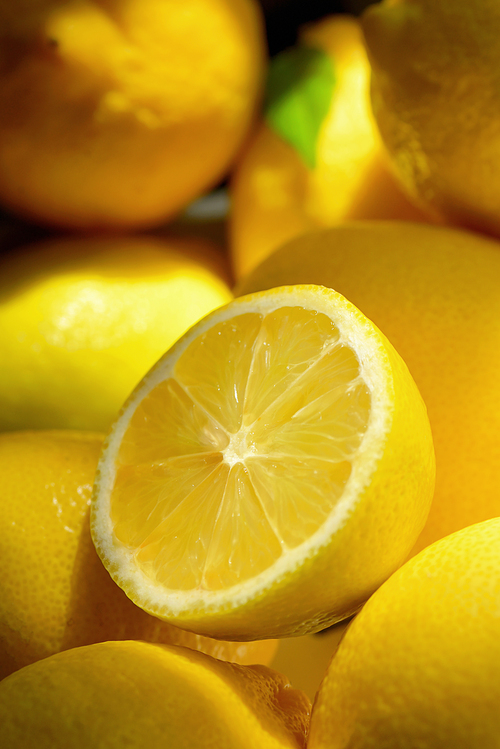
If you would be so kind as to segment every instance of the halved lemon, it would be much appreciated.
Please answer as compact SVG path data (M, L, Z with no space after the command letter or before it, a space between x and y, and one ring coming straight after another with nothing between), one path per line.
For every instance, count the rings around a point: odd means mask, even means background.
M425 407L407 367L381 332L355 307L337 292L316 285L279 288L239 298L204 318L171 348L144 378L124 406L106 442L98 469L91 514L92 534L98 553L110 574L135 603L152 614L193 631L227 639L262 639L317 631L353 613L405 559L426 519L434 486L434 451Z

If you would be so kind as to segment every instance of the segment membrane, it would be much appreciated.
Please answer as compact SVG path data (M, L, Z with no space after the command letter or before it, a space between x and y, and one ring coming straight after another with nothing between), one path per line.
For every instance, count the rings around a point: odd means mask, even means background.
M231 468L229 475L224 499L221 505L207 556L204 573L204 584L209 589L221 589L229 587L258 574L268 567L281 556L282 548L269 522L251 483L247 470L241 462Z
M296 308L283 307L269 314L264 318L259 336L256 344L246 392L243 422L245 426L251 424L274 402L283 394L287 392L320 354L325 346L330 345L338 339L338 331L333 322L326 315L313 311Z
M265 423L257 423L250 431L246 441L254 441L257 453L263 455L269 454L300 458L306 461L312 457L331 462L353 460L367 425L368 415L369 395L365 384L361 379L347 390L339 386L315 400L313 404L291 414L286 422L278 419L278 426L273 428L268 417Z
M127 546L146 575L167 588L220 590L236 585L264 571L289 550L308 540L323 524L342 495L370 417L371 398L354 351L341 342L338 330L327 315L295 307L284 307L266 315L246 314L221 322L193 341L179 358L171 378L153 388L138 407L131 420L120 449L111 510L116 537Z
M278 538L286 549L292 549L308 539L324 522L342 493L351 471L351 464L347 462L332 464L309 458L305 461L284 456L280 458L253 458L248 460L247 468L255 491L260 500L270 524Z
M219 467L222 461L222 456L220 452L213 453L181 456L167 459L162 464L146 464L118 467L114 488L114 498L111 517L116 537L124 544L132 548L140 546L144 541L183 501L187 497Z
M175 368L175 375L192 398L231 433L237 432L241 425L244 398L247 381L254 353L254 345L262 324L262 316L254 313L241 316L230 321L216 325L194 340L178 361Z
M197 403L192 400L175 379L169 378L152 389L139 404L131 419L121 444L117 462L123 465L130 465L162 462L171 457L198 453L219 451L225 448L229 441L225 430Z
M209 549L214 535L214 528L225 493L229 469L226 464L222 464L203 481L166 517L157 526L144 540L135 553L136 561L150 579L170 588L184 590L203 587L203 574Z
M352 387L359 377L359 363L351 349L334 341L330 346L324 346L322 351L295 381L294 386L281 394L259 417L249 428L251 438L258 443L264 443L270 431L278 430L293 420L300 424L306 423L309 418L316 424L323 420L323 410L332 406Z

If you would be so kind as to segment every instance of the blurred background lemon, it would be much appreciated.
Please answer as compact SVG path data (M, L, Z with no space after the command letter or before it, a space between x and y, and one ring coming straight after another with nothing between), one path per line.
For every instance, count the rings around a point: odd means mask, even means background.
M110 0L97 3L86 0L20 0L14 8L8 0L1 0L0 7L0 201L11 210L39 222L76 229L129 228L154 225L171 216L223 178L246 137L260 102L266 59L266 45L261 7L256 0Z
M71 238L53 239L5 254L0 260L0 424L0 430L12 429L68 427L82 429L107 430L124 400L143 375L186 329L211 310L232 299L223 255L208 240L171 237Z
M230 182L229 237L234 272L237 278L246 274L274 249L288 239L313 228L331 225L348 218L390 218L424 220L423 214L408 201L389 171L383 147L371 111L369 92L370 70L358 22L353 16L337 14L303 26L297 43L274 57L268 75L265 107L259 126L233 169Z
M500 48L498 41L500 30L500 6L496 0L471 0L456 2L445 0L385 0L370 6L361 20L372 67L372 97L374 114L394 170L408 195L430 215L453 224L500 235L500 173L497 167L500 144Z

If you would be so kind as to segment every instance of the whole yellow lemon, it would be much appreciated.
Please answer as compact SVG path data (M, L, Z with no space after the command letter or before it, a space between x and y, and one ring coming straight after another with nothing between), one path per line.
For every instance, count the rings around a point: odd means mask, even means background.
M0 261L0 429L67 428L107 430L122 403L142 376L185 330L211 310L229 301L232 297L224 271L213 245L205 241L174 238L82 238L54 239L7 254Z
M242 277L285 241L312 228L328 226L347 218L392 218L422 220L424 216L406 198L389 171L379 134L372 115L369 97L370 70L358 21L347 15L334 14L301 27L297 44L274 57L269 70L264 111L259 126L236 163L231 176L230 246L235 275Z
M231 643L186 632L147 614L131 602L107 574L96 553L89 533L89 505L102 437L96 433L64 430L0 433L0 474L2 486L2 501L0 505L0 556L2 560L2 575L0 581L0 679L19 668L63 650L100 641L133 639L182 645L203 651L218 658L243 663L270 663L278 643L274 640L245 643Z
M498 746L500 729L500 620L498 613L500 582L499 548L500 544L500 517L464 529L437 542L408 562L377 590L347 631L330 665L318 693L312 715L308 749L422 749L467 749Z
M238 666L186 648L132 641L120 642L111 641L73 649L50 657L20 670L0 682L0 740L3 746L21 749L142 749L146 746L150 749L256 749L305 749L310 703L304 694L292 688L285 677L263 666Z
M499 471L500 461L500 381L497 373L500 363L500 243L466 231L406 222L357 221L310 233L289 242L274 253L238 285L235 293L243 294L284 284L321 283L342 293L382 330L408 365L426 405L433 435L436 458L436 488L428 519L417 543L417 549L467 525L500 515Z
M265 42L260 4L255 0L105 0L98 3L87 0L19 0L14 8L8 0L1 0L0 13L0 201L13 210L40 222L71 228L133 227L153 225L172 215L223 177L246 136L260 99L265 61Z
M361 20L372 68L372 99L374 114L394 169L409 196L430 214L454 224L500 234L500 179L499 174L500 122L500 6L497 0L468 0L462 3L443 0L385 0L369 6Z

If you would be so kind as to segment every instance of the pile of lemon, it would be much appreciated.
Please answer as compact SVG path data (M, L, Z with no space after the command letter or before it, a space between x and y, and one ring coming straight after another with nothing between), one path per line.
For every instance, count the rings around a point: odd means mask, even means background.
M255 0L21 0L15 4L0 2L0 742L13 749L104 749L174 747L178 749L471 749L500 746L500 351L499 8L493 0L380 0L356 17L333 14L301 28L295 45L269 59L262 6Z

